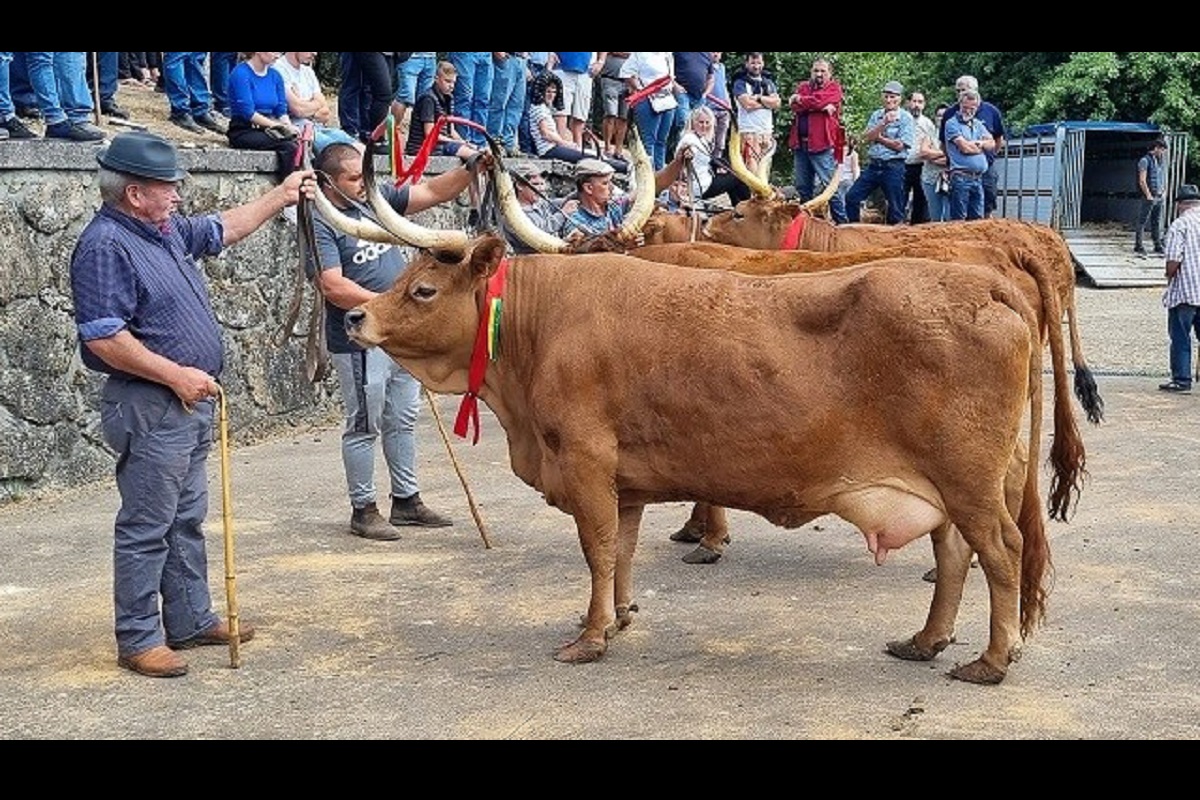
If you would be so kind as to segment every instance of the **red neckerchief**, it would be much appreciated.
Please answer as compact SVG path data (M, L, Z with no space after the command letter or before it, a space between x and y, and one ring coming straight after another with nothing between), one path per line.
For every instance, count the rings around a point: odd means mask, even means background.
M802 212L796 216L785 235L781 248L783 251L790 251L799 250L806 224L806 214Z
M494 360L498 354L498 333L500 314L500 302L505 286L508 260L504 259L488 282L480 312L480 320L469 369L468 390L461 403L454 427L454 433L461 438L466 438L471 424L476 428L472 444L477 444L480 436L478 393L482 387L489 360ZM492 337L493 346L489 348L489 337Z

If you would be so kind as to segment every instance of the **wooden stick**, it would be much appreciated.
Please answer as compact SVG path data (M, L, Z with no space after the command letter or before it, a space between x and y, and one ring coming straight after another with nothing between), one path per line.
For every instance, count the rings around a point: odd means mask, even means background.
M98 56L98 52L92 52L91 55L93 78L94 102L93 106L94 120L98 127L101 123L101 109L100 82Z
M220 457L222 493L222 515L224 535L224 557L230 656L230 666L235 669L240 667L240 626L238 606L236 595L236 579L234 567L234 547L229 459L228 429L228 413L226 396L223 389L218 386L219 406Z
M491 544L484 524L464 474L457 460L450 440L433 397L429 390L423 387L422 390L428 402L438 427L440 433L460 482L465 492L471 512L484 543L485 549L491 549Z

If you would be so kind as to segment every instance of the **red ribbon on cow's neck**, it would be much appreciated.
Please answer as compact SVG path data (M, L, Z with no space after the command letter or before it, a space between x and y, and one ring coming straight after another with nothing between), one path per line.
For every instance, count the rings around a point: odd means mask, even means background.
M784 251L793 251L799 249L803 236L807 220L807 215L804 211L796 215L785 236L781 248Z
M505 286L508 260L504 258L488 282L480 311L479 325L469 368L468 390L461 403L454 426L454 433L461 438L466 438L472 423L475 430L472 444L477 444L480 436L478 393L482 387L490 355L493 361L498 349L489 347L489 336L498 336L498 332L494 330L498 323L499 306L494 301L502 297Z

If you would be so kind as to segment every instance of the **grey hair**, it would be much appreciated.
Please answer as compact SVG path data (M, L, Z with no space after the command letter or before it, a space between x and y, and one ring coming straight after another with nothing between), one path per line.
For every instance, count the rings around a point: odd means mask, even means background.
M105 204L118 205L123 201L125 193L127 187L138 182L136 177L101 167L98 172L98 186L101 198Z
M976 89L965 89L959 92L960 99L965 98L981 101L981 95Z
M969 75L963 75L956 80L955 87L960 91L969 90L978 91L979 87L979 83L976 77Z
M701 117L708 117L710 120L715 122L715 115L711 108L706 105L697 105L691 112L689 116L689 122L693 123Z

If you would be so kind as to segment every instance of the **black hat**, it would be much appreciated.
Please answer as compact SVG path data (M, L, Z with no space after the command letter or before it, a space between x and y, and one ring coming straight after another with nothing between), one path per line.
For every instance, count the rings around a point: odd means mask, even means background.
M96 157L99 164L107 169L140 177L167 182L176 182L186 179L187 173L178 166L177 150L172 142L154 133L143 131L120 132Z
M1200 201L1200 188L1193 184L1183 184L1180 188L1176 198L1176 203L1189 202L1195 202Z

